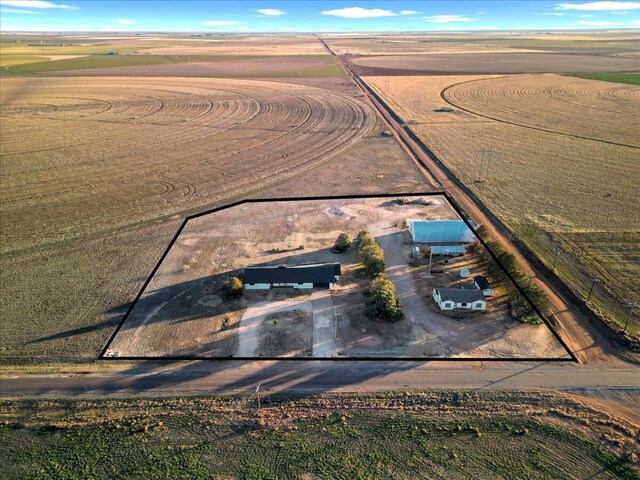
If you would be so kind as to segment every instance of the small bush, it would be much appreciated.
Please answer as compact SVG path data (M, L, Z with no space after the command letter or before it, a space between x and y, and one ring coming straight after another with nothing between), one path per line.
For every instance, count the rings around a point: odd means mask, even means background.
M351 238L347 233L343 232L339 234L339 235L334 245L333 250L338 253L342 253L347 251L351 245Z
M233 276L229 281L227 288L227 296L230 298L237 298L242 295L243 288L243 284L241 280L237 277Z

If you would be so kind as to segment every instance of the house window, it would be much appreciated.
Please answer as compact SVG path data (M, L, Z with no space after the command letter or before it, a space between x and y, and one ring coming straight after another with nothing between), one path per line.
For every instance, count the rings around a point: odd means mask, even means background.
M467 308L468 307L468 303L461 303L461 305L463 308Z

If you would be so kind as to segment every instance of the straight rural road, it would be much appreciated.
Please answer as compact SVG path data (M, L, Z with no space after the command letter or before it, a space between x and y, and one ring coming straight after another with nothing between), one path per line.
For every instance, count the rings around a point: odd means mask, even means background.
M259 382L262 389L270 391L305 392L346 391L357 392L402 389L457 388L493 388L516 389L531 388L567 390L582 389L620 389L640 391L640 368L596 368L564 363L468 362L340 361L261 361L247 362L230 360L213 362L203 361L177 365L173 363L166 365L158 364L118 365L123 368L115 372L83 375L57 375L5 376L0 379L0 397L35 396L76 396L114 394L144 394L180 393L187 394L252 391Z

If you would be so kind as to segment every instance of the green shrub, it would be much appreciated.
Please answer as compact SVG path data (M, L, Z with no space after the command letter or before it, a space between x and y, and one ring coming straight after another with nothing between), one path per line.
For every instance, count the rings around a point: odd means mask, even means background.
M524 292L544 315L548 315L551 309L551 303L546 293L535 283L529 277L519 263L515 255L507 251L499 244L489 240L488 245L498 259L499 264L495 262L484 249L483 255L488 263L488 275L494 281L509 284L508 295L513 318L526 323L540 324L542 321L524 297L510 282L505 272L499 265L502 265ZM478 232L484 239L488 232L484 226L479 226Z
M237 298L242 295L243 288L243 284L241 280L236 276L231 277L227 286L227 296L230 298Z
M402 307L396 294L394 285L385 274L379 274L371 281L370 294L367 300L367 316L370 318L378 318L390 322L394 322L400 320L403 316Z
M339 235L334 245L333 250L338 253L342 253L347 251L350 247L351 243L351 238L347 233L343 232L339 234Z
M384 252L376 242L372 234L365 230L361 230L355 238L354 244L364 268L366 275L372 278L383 273L385 269L384 256Z

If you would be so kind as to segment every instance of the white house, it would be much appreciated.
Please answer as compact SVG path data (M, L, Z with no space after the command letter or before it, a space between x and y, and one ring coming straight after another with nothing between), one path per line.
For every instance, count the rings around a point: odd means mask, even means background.
M278 265L250 266L245 268L243 281L245 289L260 289L283 288L305 289L318 288L333 288L335 284L340 281L341 275L341 268L340 263L328 263L322 264Z
M433 291L433 298L441 310L453 310L482 311L486 310L486 301L481 290L476 287L472 284L467 284L459 288L435 288Z

